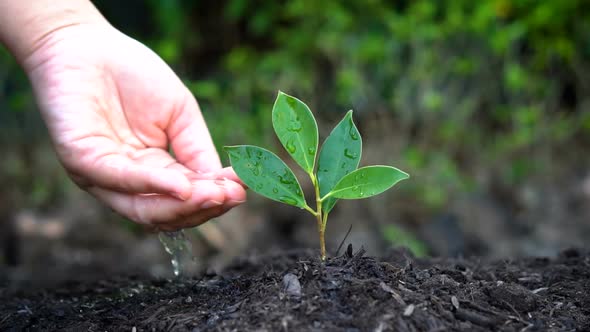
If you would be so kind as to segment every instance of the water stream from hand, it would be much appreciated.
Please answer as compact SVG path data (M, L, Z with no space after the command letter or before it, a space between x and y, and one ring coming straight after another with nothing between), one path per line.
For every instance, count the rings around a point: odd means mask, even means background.
M178 230L180 231L166 232L159 232L159 239L166 251L171 257L171 262L174 274L177 278L187 270L188 265L194 262L191 242L187 237L184 230Z

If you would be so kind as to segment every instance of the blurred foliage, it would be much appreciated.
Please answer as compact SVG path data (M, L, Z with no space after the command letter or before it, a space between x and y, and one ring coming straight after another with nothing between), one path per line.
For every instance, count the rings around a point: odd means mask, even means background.
M402 168L411 171L414 180L405 185L407 197L417 197L424 206L434 210L444 207L456 192L474 189L478 185L500 182L514 187L532 175L557 172L552 165L574 145L589 144L590 116L588 111L590 88L590 2L582 0L541 1L519 0L310 1L298 0L272 2L239 0L211 1L170 0L128 1L101 0L94 3L116 27L149 45L179 73L199 101L218 145L242 143L264 144L273 139L269 112L278 89L305 99L328 127L350 108L354 109L361 132L372 114L389 115L394 123L386 139L392 142L390 151L382 151ZM2 127L32 109L29 88L11 59L4 53L0 53L0 100Z
M383 231L383 235L386 241L387 241L392 245L397 247L398 246L406 247L416 257L424 257L428 255L428 250L426 246L423 242L419 240L411 233L393 224L389 224L384 227Z
M25 75L5 49L0 47L0 153L2 160L0 168L0 199L10 201L4 208L14 208L20 206L27 206L44 209L49 209L64 193L68 188L68 183L64 174L54 156L46 154L47 150L41 151L37 149L40 142L47 142L47 135L39 114L35 109L35 103L29 83Z

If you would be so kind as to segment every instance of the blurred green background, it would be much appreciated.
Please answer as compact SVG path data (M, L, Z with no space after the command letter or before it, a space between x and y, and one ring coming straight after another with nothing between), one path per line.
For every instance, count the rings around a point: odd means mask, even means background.
M151 47L179 74L197 98L218 147L229 144L260 144L279 151L271 126L270 111L278 89L303 99L318 116L322 137L351 108L365 141L363 164L375 163L392 164L412 174L412 178L380 198L354 203L339 203L349 208L331 219L333 243L341 240L339 228L361 230L360 245L378 237L382 247L392 244L406 244L419 254L446 255L479 255L550 254L568 245L583 245L590 237L590 155L590 2L581 0L540 1L524 0L305 1L248 1L244 0L202 1L176 0L124 1L105 0L93 2L114 26ZM11 57L3 49L0 53L0 148L4 155L0 179L11 213L24 209L42 213L62 209L79 192L69 183L47 146L47 135L35 109L29 84ZM275 209L289 209L262 202L271 219L283 216ZM294 233L298 228L282 227L276 232ZM303 216L300 224L314 224ZM241 228L239 219L230 228ZM351 217L350 208L359 213Z

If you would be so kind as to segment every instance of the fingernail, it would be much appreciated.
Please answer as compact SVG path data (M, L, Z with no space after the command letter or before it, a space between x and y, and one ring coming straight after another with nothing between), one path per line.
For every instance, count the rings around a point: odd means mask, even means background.
M184 197L178 193L171 193L172 196L180 200L185 201L190 197Z
M237 206L238 205L242 204L246 202L245 200L230 200L226 202L226 205L233 207Z
M208 200L210 201L207 201L202 204L201 203L201 208L204 209L212 208L213 207L222 205L222 202L217 201L213 200Z

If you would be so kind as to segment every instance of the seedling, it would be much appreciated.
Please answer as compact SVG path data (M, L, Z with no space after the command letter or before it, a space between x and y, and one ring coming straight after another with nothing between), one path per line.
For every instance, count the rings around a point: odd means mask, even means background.
M273 127L282 145L294 160L309 176L315 190L315 210L308 205L299 183L292 170L274 153L261 147L249 145L227 146L223 148L228 154L232 167L241 180L252 190L265 197L306 210L316 217L320 241L321 257L324 261L326 256L325 241L325 231L329 214L338 199L358 199L370 197L383 192L402 180L409 178L408 174L394 167L377 165L358 168L362 149L362 138L352 119L352 111L348 112L323 143L318 157L318 129L316 121L308 106L298 99L279 91L272 112Z

